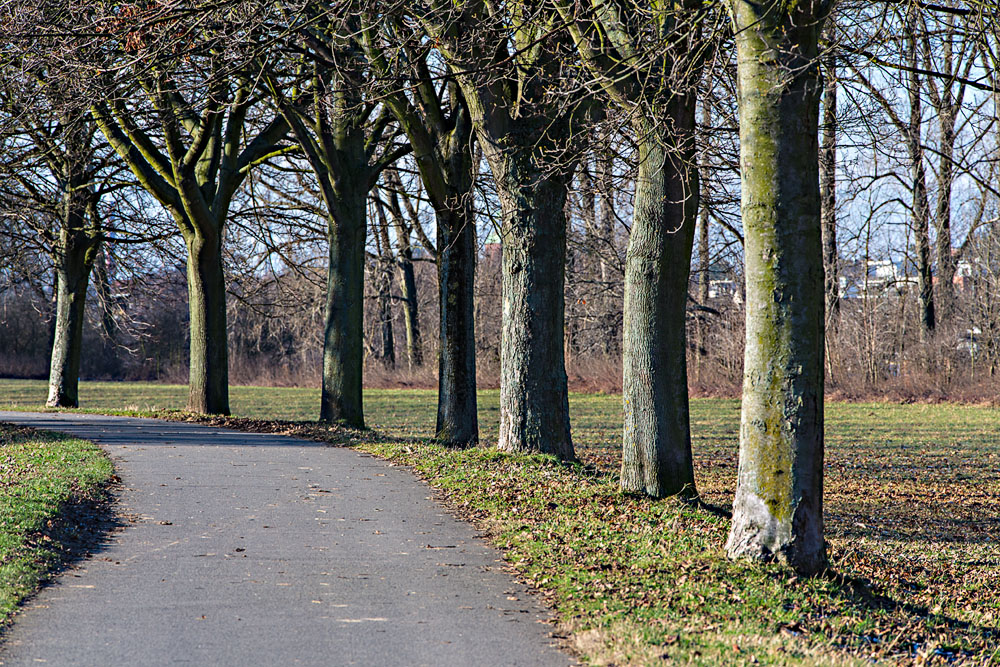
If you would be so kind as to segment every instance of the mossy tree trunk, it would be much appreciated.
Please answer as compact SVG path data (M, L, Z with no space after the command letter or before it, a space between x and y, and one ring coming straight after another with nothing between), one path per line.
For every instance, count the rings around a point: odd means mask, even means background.
M82 340L86 298L90 275L100 243L96 230L88 228L86 217L86 195L81 184L70 182L62 203L62 223L54 260L56 276L56 308L53 341L50 360L49 389L46 405L50 407L79 407L78 385L82 348Z
M199 226L199 231L185 235L187 250L187 279L189 314L190 350L188 410L205 414L229 414L228 377L228 355L226 293L222 256L222 239L207 226Z
M688 406L686 310L693 243L698 207L698 169L695 136L699 49L701 45L700 14L697 3L649 4L650 22L659 32L655 54L649 51L649 38L618 4L596 2L581 15L581 5L559 0L555 4L583 61L612 102L633 117L633 137L638 149L639 164L631 230L625 264L623 323L623 452L621 490L658 497L680 494L695 495Z
M818 38L830 4L813 0L791 4L774 1L761 4L729 0L738 49L738 79L741 156L741 208L745 239L747 314L738 480L727 550L730 556L763 560L778 559L803 574L817 573L826 566L822 508L823 470L823 379L824 293L818 173L818 108L822 84L819 75Z
M366 232L366 197L369 187L337 189L335 198L327 202L330 215L328 223L329 256L324 335L322 388L319 420L340 423L356 428L365 428L362 385L364 350L363 345L363 311L364 267Z
M662 121L665 131L657 131L646 122L637 122L636 134L639 139L639 167L632 225L625 265L623 353L623 453L621 490L656 497L695 493L690 431L686 355L686 308L691 259L698 202L698 178L694 144L695 116L695 95L677 95L668 106L668 117Z

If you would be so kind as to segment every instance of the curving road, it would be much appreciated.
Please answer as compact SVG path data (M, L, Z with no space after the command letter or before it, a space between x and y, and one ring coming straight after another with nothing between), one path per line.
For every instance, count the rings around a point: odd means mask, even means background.
M555 647L546 611L504 572L498 553L430 499L431 489L407 471L361 453L282 436L243 433L184 423L90 415L0 412L0 420L67 433L102 444L113 458L124 487L119 499L127 528L111 535L90 557L67 570L28 603L0 644L0 665L568 665L574 661Z

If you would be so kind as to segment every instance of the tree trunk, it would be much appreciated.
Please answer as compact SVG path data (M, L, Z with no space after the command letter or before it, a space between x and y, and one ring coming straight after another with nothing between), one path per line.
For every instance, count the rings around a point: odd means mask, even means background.
M908 75L909 119L906 138L908 154L911 164L912 197L911 212L911 223L916 247L921 329L921 339L927 339L933 332L936 325L935 305L933 295L933 283L929 237L930 212L927 192L921 135L922 114L921 109L921 85L917 67L917 39L915 33L915 8L911 8L905 27L907 67L911 68Z
M502 241L502 326L499 448L504 451L549 453L565 460L576 459L571 438L563 342L564 322L564 291L566 244L566 221L564 208L567 196L567 181L564 175L541 175L535 166L524 164L523 157L506 153L501 163L493 167L503 208Z
M710 220L708 207L701 196L703 185L708 176L710 163L706 138L701 159L701 167L703 171L699 175L699 195L698 202L699 210L698 287L698 301L701 306L707 306L709 298L710 286ZM696 325L697 337L695 354L696 364L696 381L700 383L702 379L702 365L707 352L707 315L700 312L696 318ZM711 125L711 111L707 99L703 102L702 113L702 124L706 131Z
M391 258L383 256L375 263L377 291L377 307L381 344L381 351L380 362L386 367L391 369L395 368L396 361L394 340L391 286Z
M363 353L363 302L366 225L366 191L344 195L333 207L329 201L328 206L332 211L328 225L329 257L323 361L323 374L320 421L342 423L353 428L364 428L362 389Z
M373 280L376 290L377 319L380 331L381 345L379 360L384 367L394 370L396 362L391 290L393 268L395 261L392 252L388 231L388 224L380 203L377 207L378 215L378 225L374 229L378 257L373 266Z
M600 257L599 272L601 284L601 297L596 301L601 312L600 319L605 335L604 353L611 358L619 354L619 324L616 310L617 304L612 296L611 283L611 271L604 253L616 250L615 235L615 227L617 216L615 209L615 196L613 178L613 166L614 156L609 152L595 156L595 179L600 195L600 217L597 223L599 227L599 235L606 240L606 246Z
M836 200L837 94L836 56L831 51L825 59L825 80L823 98L822 144L819 164L820 174L823 263L825 274L825 299L827 320L830 326L835 326L840 309L839 288Z
M228 356L226 290L223 271L221 238L216 234L199 233L188 234L186 242L188 252L187 263L187 279L190 322L189 398L187 407L190 411L205 414L229 414L228 377Z
M709 237L710 220L707 208L702 205L699 220L699 240L698 263L699 268L698 285L698 292L699 302L704 306L708 302L710 290L710 260ZM700 353L704 353L705 340L700 340L699 344L703 349Z
M936 317L938 321L947 320L954 312L955 293L953 282L956 270L955 258L952 251L951 214L951 200L954 177L955 120L952 113L951 98L947 95L946 102L938 112L940 143L940 163L938 175L938 192L935 216L936 238L935 245L937 265L937 291L935 295Z
M824 294L818 168L818 108L821 86L818 69L818 37L829 6L822 2L752 4L746 0L730 0L737 40L741 159L742 220L745 232L747 315L738 479L731 529L726 547L729 556L764 560L779 559L805 575L819 572L826 564L822 511L823 455L823 370Z
M695 495L689 416L686 356L686 306L695 225L698 206L698 176L695 161L695 95L676 95L669 105L666 132L654 132L646 121L636 121L639 143L639 165L633 219L625 265L623 349L623 399L624 415L621 489L628 493L639 493L658 498L676 494Z
M117 341L117 332L118 326L115 321L114 308L114 299L111 288L111 278L108 271L108 256L107 249L103 246L98 249L94 266L94 278L95 286L100 302L102 331L106 339L113 343Z
M79 407L78 382L81 357L86 295L97 244L82 228L82 215L77 212L70 212L71 220L64 224L60 236L60 246L56 260L56 309L53 341L50 360L49 393L46 403L47 407Z
M448 446L474 445L478 440L477 394L474 315L474 294L477 245L476 232L471 201L470 187L456 196L450 210L439 212L437 219L438 275L440 310L439 392L437 409L436 438Z
M409 238L399 236L399 283L403 299L405 328L408 362L411 367L422 367L423 361L422 340L419 319L419 312L417 288L412 257L412 249ZM402 230L397 228L397 235Z

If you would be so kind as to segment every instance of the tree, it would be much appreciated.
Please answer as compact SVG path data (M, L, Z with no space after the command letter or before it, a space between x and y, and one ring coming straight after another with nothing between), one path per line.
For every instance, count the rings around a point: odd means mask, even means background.
M305 60L291 59L292 71L269 75L268 86L273 100L298 141L316 177L326 211L329 248L320 421L338 422L356 428L365 427L362 391L363 358L363 292L368 196L385 168L411 149L394 143L389 109L366 98L371 82L365 79L370 70L357 36L361 34L362 15L349 5L345 14L308 3L296 15L302 19L291 24L292 49L305 53ZM304 70L308 75L297 80L295 69Z
M381 364L389 369L394 369L396 365L395 345L393 327L392 296L391 291L393 267L395 262L388 231L389 224L380 200L377 195L372 198L377 214L376 219L372 221L376 248L376 252L372 267L376 293L376 317L381 336L381 348L378 358Z
M917 8L910 7L903 25L907 73L907 90L909 101L909 114L905 127L906 146L911 165L911 220L916 256L920 309L921 333L925 336L931 336L936 326L936 320L929 236L930 212L927 190L922 131L921 77L917 68L918 64Z
M760 4L739 0L728 0L737 42L742 186L742 216L745 239L747 315L738 481L727 551L730 556L764 560L779 559L805 575L819 572L826 564L822 513L823 441L823 272L818 175L818 119L821 88L818 52L819 35L832 4L825 0L786 3L773 0Z
M823 69L824 79L822 133L819 168L820 172L822 237L825 281L825 306L827 326L835 326L840 307L839 290L839 260L837 239L836 184L837 148L837 58L833 36L833 20L828 22L828 47L823 59Z
M436 243L428 249L435 254L438 273L439 307L439 354L436 438L449 445L464 446L478 442L474 311L475 270L477 246L473 191L475 161L473 157L473 127L467 104L454 77L446 77L444 85L435 86L435 78L428 63L433 53L423 45L403 44L403 64L392 71L386 49L387 39L401 35L401 28L394 26L388 36L371 29L366 32L366 49L383 77L400 76L408 86L390 86L382 96L413 148L415 161L427 196L435 212L437 231ZM390 185L402 186L395 172L390 172ZM396 236L408 239L408 234L401 228ZM405 87L413 92L409 97L404 91Z
M37 108L29 119L21 115L29 112L22 107L15 112L21 117L23 137L30 143L16 160L18 171L12 175L20 184L16 213L12 208L7 213L39 235L41 243L51 257L55 274L55 304L47 407L79 407L78 387L85 306L90 274L102 240L99 218L93 215L99 193L94 184L104 164L95 158L94 126L78 116L71 118L64 114L56 118L47 118Z
M623 355L623 400L624 408L622 490L656 497L695 493L689 419L686 355L686 309L691 256L698 205L698 176L695 141L697 85L703 46L697 3L629 5L594 0L585 10L567 0L555 3L584 63L604 93L628 118L638 150L638 171L632 224L626 258Z
M288 149L279 147L289 128L280 115L269 119L248 116L260 104L259 73L247 54L228 52L222 47L236 35L247 40L238 25L229 26L223 13L213 31L204 32L195 43L181 21L186 15L174 16L170 7L160 6L119 15L105 25L114 62L129 56L123 70L105 63L101 100L93 105L90 112L112 146L143 186L173 217L185 242L190 323L190 361L188 409L195 412L229 414L226 291L222 260L227 218L235 193L253 166Z
M556 84L571 75L560 52L561 42L552 32L557 21L553 13L527 2L514 2L497 9L483 0L465 0L452 4L434 1L416 6L415 14L458 82L484 155L490 167L502 210L502 329L499 448L505 451L550 453L567 460L575 457L570 431L567 382L563 345L567 191L575 160L569 149L574 136L574 125L586 108L565 98Z
M27 35L20 35L15 21L9 50L0 51L0 146L5 146L0 185L0 200L5 210L0 213L26 232L27 245L38 247L50 256L55 274L55 312L50 360L48 407L79 407L78 384L80 369L85 306L90 274L103 239L102 223L97 213L99 199L110 190L107 180L113 170L109 170L106 146L100 146L95 125L86 115L85 90L62 70L58 62L32 56L53 46L52 40L39 39L27 25Z
M976 35L975 30L960 34L958 22L962 20L952 14L946 14L937 21L936 30L932 30L925 14L921 33L923 45L923 68L938 74L926 78L926 87L937 121L937 152L938 159L936 204L933 218L935 230L934 256L937 267L934 300L937 321L944 322L955 313L955 292L953 284L957 261L952 242L952 198L956 175L956 154L957 128L967 89L964 82L969 79L975 58L972 42Z
M408 362L411 368L423 366L423 351L422 336L419 318L419 306L415 273L412 240L413 233L416 228L421 227L419 218L414 214L408 221L399 204L399 197L403 195L412 210L408 194L402 191L402 183L397 171L390 169L386 171L387 182L393 189L389 194L389 206L398 249L396 264L398 268L398 280L404 307L404 317Z

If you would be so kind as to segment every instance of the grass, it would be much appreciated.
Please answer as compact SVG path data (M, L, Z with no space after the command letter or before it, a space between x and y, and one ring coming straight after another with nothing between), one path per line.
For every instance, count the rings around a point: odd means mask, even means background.
M460 452L436 447L428 441L434 421L434 392L412 390L367 391L366 412L374 432L350 436L354 445L413 468L447 494L451 505L481 526L503 550L514 568L544 593L559 615L562 630L590 663L655 664L667 658L690 664L850 664L873 661L907 664L949 663L992 664L1000 657L1000 410L948 405L836 404L827 405L826 527L833 569L829 576L800 580L778 568L726 561L722 549L728 528L727 514L735 487L739 409L737 400L692 400L692 419L697 481L704 505L624 497L616 491L621 414L620 396L572 395L574 436L582 465L566 466L545 457L511 457L486 448ZM183 407L185 388L160 385L83 383L80 394L88 410L162 413ZM317 390L237 387L232 390L233 413L255 419L314 420L318 394ZM0 381L0 409L36 407L45 399L44 382ZM498 393L480 393L480 418L485 444L496 438ZM304 433L326 438L326 432L306 425ZM254 421L233 425L256 429Z
M104 490L113 473L111 461L92 443L55 434L0 423L0 631L6 625L22 600L36 590L43 580L71 554L78 543L90 540L86 510L102 500ZM72 508L72 519L66 512Z

